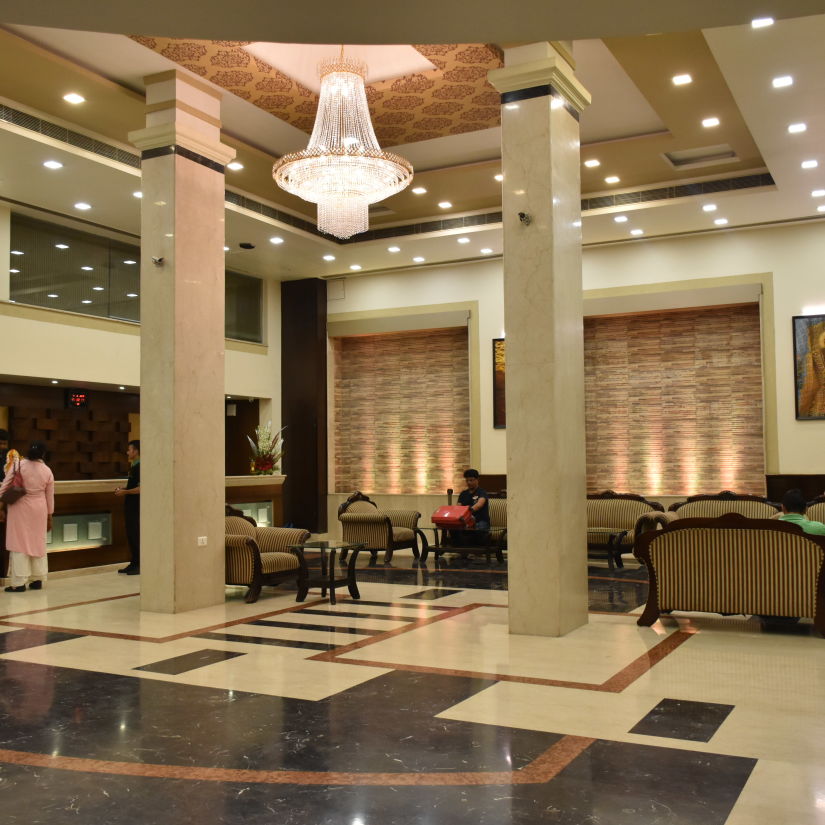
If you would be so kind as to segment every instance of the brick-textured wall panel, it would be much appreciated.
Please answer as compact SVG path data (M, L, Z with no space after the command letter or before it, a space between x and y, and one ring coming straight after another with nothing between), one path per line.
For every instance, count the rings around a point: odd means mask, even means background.
M469 375L466 327L447 329L349 337L333 339L334 372L335 490L344 494L358 489L366 493L441 494L449 487L463 489L462 472L469 465L470 447Z
M739 306L585 319L585 373L588 491L608 489L642 492L648 495L682 495L731 489L740 492L765 494L759 308L755 303Z

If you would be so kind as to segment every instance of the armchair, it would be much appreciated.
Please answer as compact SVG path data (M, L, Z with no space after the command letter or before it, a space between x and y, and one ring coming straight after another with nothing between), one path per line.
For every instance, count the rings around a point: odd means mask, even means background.
M338 517L342 527L342 540L348 543L363 543L366 550L370 552L373 563L376 561L378 552L383 550L385 554L385 563L389 563L395 550L411 547L415 560L420 558L418 543L420 539L422 551L426 554L428 544L425 535L418 527L420 513L410 510L379 510L376 504L361 492L356 491L338 508ZM346 555L345 551L340 558L344 562Z
M294 528L256 527L243 517L229 516L225 518L226 584L249 586L244 601L251 603L257 602L263 585L274 586L293 577L297 580L298 592L296 601L304 601L308 591L308 574L307 565L301 550L290 549L290 545L301 544L309 539L309 531Z

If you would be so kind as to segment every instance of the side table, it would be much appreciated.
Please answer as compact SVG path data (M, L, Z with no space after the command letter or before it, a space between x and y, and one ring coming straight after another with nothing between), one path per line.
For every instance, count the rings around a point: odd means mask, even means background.
M320 550L321 560L321 568L320 575L310 575L307 581L307 587L321 587L321 596L325 598L329 589L329 601L332 606L336 604L335 588L346 585L353 599L360 599L355 574L358 553L365 548L365 543L348 543L332 541L312 541L297 545L291 545L292 548L304 550ZM351 552L345 576L336 577L336 556L340 550L342 557Z
M606 545L604 545L606 552L609 570L613 571L615 567L623 568L623 562L621 557L622 547L622 542L629 530L619 530L608 528L588 527L586 531L590 534L605 535L609 537Z

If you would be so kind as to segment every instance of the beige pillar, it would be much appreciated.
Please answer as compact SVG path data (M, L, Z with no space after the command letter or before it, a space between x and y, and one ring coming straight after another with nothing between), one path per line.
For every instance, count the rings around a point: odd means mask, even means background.
M578 113L589 103L589 96L573 75L572 67L546 42L506 50L504 68L490 73L490 80L502 96L504 271L504 305L507 371L507 455L509 611L510 633L559 636L587 622L586 517L580 208L579 135Z
M224 496L224 166L236 153L220 142L220 95L210 87L176 70L146 77L146 128L130 134L130 140L142 151L141 258L141 610L174 613L217 604L224 600L223 502Z

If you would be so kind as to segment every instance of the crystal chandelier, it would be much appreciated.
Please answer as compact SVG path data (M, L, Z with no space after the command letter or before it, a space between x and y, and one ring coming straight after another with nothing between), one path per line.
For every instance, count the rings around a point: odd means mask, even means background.
M273 165L273 177L281 188L317 205L317 226L320 231L344 239L368 230L368 206L404 189L412 181L413 169L408 161L394 154L382 151L377 141L370 119L364 84L367 67L361 60L342 56L322 61L320 65L321 84L319 105L313 130L308 146L302 151L285 155Z

